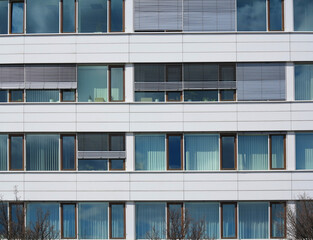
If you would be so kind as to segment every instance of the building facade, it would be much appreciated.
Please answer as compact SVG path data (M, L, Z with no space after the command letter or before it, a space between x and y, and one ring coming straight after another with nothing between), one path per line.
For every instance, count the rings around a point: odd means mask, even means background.
M204 219L207 238L263 239L274 238L286 238L286 219L277 217L289 207L293 208L300 195L313 196L313 2L309 0L20 0L0 0L0 189L10 217L14 208L15 188L26 212L26 225L31 223L38 208L50 212L50 222L55 225L62 239L147 239L147 233L155 227L161 238L165 238L170 209L186 211L195 219Z

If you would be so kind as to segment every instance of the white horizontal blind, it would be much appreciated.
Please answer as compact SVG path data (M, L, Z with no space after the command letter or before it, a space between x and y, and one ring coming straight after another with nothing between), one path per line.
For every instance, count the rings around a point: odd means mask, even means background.
M7 89L14 88L12 89L20 88L24 88L24 66L22 65L1 65L0 68L0 87L3 89Z
M134 0L134 25L135 31L178 31L182 30L182 0Z
M242 100L285 100L285 64L281 63L241 63L237 65L237 96L239 101Z
M186 31L235 31L235 26L236 0L184 0L184 5L183 30Z

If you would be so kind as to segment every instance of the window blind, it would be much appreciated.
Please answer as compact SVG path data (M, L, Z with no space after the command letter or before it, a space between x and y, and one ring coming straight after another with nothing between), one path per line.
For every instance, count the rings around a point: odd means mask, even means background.
M0 87L3 89L9 89L24 88L24 66L22 65L4 65L0 66Z
M178 31L182 30L182 8L183 0L134 0L134 25L135 31Z
M237 96L239 101L242 100L285 100L285 64L281 63L241 63L237 65Z

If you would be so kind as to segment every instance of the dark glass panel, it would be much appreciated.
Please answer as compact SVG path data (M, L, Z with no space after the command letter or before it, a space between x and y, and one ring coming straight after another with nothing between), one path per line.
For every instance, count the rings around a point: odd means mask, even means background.
M24 2L11 2L12 10L11 15L12 13L11 20L11 33L23 33L24 21Z
M7 102L7 90L0 90L0 102Z
M282 20L283 18L282 13L283 15L282 9L283 5L282 4L282 0L270 0L270 6L269 4L270 10L269 9L270 19L270 25L269 27L271 31L276 31L283 30L283 25Z
M63 20L62 24L63 32L75 32L75 0L63 0L63 5L62 20Z
M63 167L62 165L63 170L75 170L75 136L63 136L62 139L62 161Z
M110 160L110 161L111 167L110 165L111 170L124 170L124 160Z
M135 82L164 82L165 80L165 65L163 64L136 64L135 67Z
M222 207L223 213L222 217L223 221L223 228L222 237L225 238L235 238L236 236L236 215L235 213L236 209L236 205L234 204L223 204Z
M10 169L15 170L22 170L23 168L23 136L11 136L10 139L10 154L11 152L10 161Z
M182 168L181 153L181 137L180 135L174 136L176 135L169 135L168 138L168 169L171 170L180 169Z
M181 94L183 93L179 92L167 92L167 101L181 101Z
M58 102L59 100L59 90L26 90L26 102Z
M124 221L125 217L124 212L124 204L112 204L111 207L111 227L111 237L120 239L124 238Z
M23 90L12 90L10 91L11 97L11 102L22 102L24 101L23 96Z
M164 92L135 92L135 101L138 102L164 102Z
M7 34L8 32L8 1L6 0L0 0L0 34Z
M184 101L217 101L218 99L218 91L216 90L204 90L206 91L198 90L187 90L189 91L184 91Z
M235 169L235 137L233 136L223 136L221 137L222 141L222 169Z
M313 19L313 1L311 0L295 0L293 1L294 7L294 30L297 31L313 31L313 23L312 25Z
M178 82L182 81L182 66L180 65L168 65L167 68L167 80L165 81L170 82Z
M285 238L285 204L281 203L272 203L271 206L271 218L272 216L271 223L271 237L276 238Z
M266 31L266 0L237 0L237 30L240 31Z
M76 233L75 229L76 223L75 218L76 218L75 214L76 210L75 204L63 204L62 207L62 219L63 223L62 224L62 228L63 238L72 238L70 239L76 238Z
M235 90L221 90L221 101L234 101Z
M272 135L271 138L271 168L274 169L284 169L285 167L285 151L284 136L282 135Z
M184 64L184 81L218 81L218 64L205 64L201 63L203 64Z
M235 65L220 65L220 79L218 80L223 81L234 81L236 80L235 73Z
M104 171L108 170L108 160L96 159L98 160L88 159L79 159L78 162L78 170L81 171Z
M110 135L110 151L125 151L124 136L122 135Z
M75 90L62 90L62 101L70 102L74 102L76 100L75 97Z
M110 28L111 32L122 32L123 30L123 0L111 0L110 5L111 3L110 15L111 19L110 24Z
M98 133L82 133L78 134L78 150L81 151L108 151L109 149L108 136L109 138L108 134Z
M10 207L10 220L12 221L11 223L12 225L10 226L14 229L12 230L18 230L18 228L22 227L24 223L23 215L24 217L23 210L23 204L11 204Z

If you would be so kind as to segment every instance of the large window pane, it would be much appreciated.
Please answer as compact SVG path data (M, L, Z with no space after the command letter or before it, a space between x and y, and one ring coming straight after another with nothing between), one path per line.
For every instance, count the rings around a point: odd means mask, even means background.
M193 135L185 135L185 170L219 170L219 135Z
M8 101L7 96L8 93L7 90L0 90L0 102L7 102Z
M285 204L283 203L271 203L271 237L274 238L285 238Z
M204 231L205 238L216 239L218 239L220 235L219 232L219 203L204 203L198 202L200 203L187 203L185 204L186 210L192 219L196 222L198 222L204 220L205 232Z
M23 170L23 146L24 140L23 142L24 137L22 136L10 136L10 169L13 170Z
M0 135L0 171L4 171L7 170L7 166L8 150L8 135Z
M223 221L222 224L222 237L225 238L236 238L236 220L237 222L236 216L236 204L230 203L225 203L223 204L222 205L222 217Z
M26 17L26 21L27 27L26 29L27 33L59 33L59 0L28 0L26 6L27 6Z
M8 0L0 0L0 34L7 34L8 32Z
M78 31L82 33L103 32L107 32L107 0L78 0Z
M124 135L110 135L110 151L125 151L125 146Z
M122 32L123 30L123 21L124 23L123 14L123 1L125 0L111 0L110 3L110 31L113 32Z
M313 100L313 64L295 64L295 99L298 100Z
M123 101L124 99L124 68L122 67L113 67L109 70L111 71L110 80L110 95L111 93L110 100L113 101Z
M62 5L63 3L62 10L62 28L63 32L75 32L75 0L63 0Z
M147 234L153 230L154 229L159 235L161 239L165 238L165 225L166 221L165 216L165 203L155 203L152 202L148 203L136 203L136 239L145 239L147 238Z
M59 100L59 90L26 90L26 102L58 102Z
M224 169L236 169L235 160L236 156L235 155L235 147L236 147L235 143L236 139L235 136L221 136L221 158L222 164L221 168Z
M268 168L268 136L266 135L255 135L253 136L239 136L238 143L238 169L241 170L267 170Z
M293 1L294 5L294 30L297 31L313 31L313 1L309 0L295 0Z
M179 65L167 65L166 68L166 81L169 82L178 82L182 81L182 66L181 64Z
M23 33L24 31L24 2L12 2L11 5L11 26L11 33Z
M78 215L79 235L81 239L108 239L108 203L79 203Z
M242 239L264 239L269 237L268 224L269 226L268 219L268 203L261 203L253 202L255 203L250 203L246 202L248 203L239 203L239 238Z
M165 135L136 135L135 138L135 154L136 170L165 170Z
M313 169L313 134L311 133L300 133L296 134L296 169Z
M219 80L222 81L235 81L236 79L236 68L235 64L221 64L220 67L220 73Z
M124 221L125 217L124 212L124 204L111 204L111 238L124 238L125 235L124 230Z
M286 138L282 135L272 135L271 138L271 168L274 169L284 169L285 167L285 147L284 138Z
M104 133L79 133L78 136L78 150L81 151L109 151L109 135Z
M270 20L269 30L274 31L278 31L283 30L283 6L282 1L284 0L270 0L269 3L269 22Z
M106 102L108 101L107 94L107 73L108 67L106 66L78 66L78 101L81 102Z
M167 136L168 140L167 150L168 152L168 170L178 170L182 169L182 136L180 135L169 135Z
M62 169L65 170L75 170L75 153L76 155L75 148L75 136L62 136Z
M108 160L98 159L79 159L78 162L78 170L81 171L107 171L108 169Z
M184 64L184 81L218 81L218 64L200 64L196 63L198 64Z
M164 92L135 92L135 101L138 102L164 102Z
M59 135L26 135L26 170L43 171L50 171L59 169Z
M240 31L266 31L266 0L237 0L237 30Z
M11 90L10 93L10 102L23 102L24 100L24 91L22 90Z
M205 90L207 91L199 90L194 90L190 91L190 90L188 91L184 91L184 101L218 101L218 91L216 90Z
M76 208L75 204L63 204L62 207L62 230L62 238L76 238Z
M165 65L163 64L136 64L135 67L135 82L164 82L165 80Z

